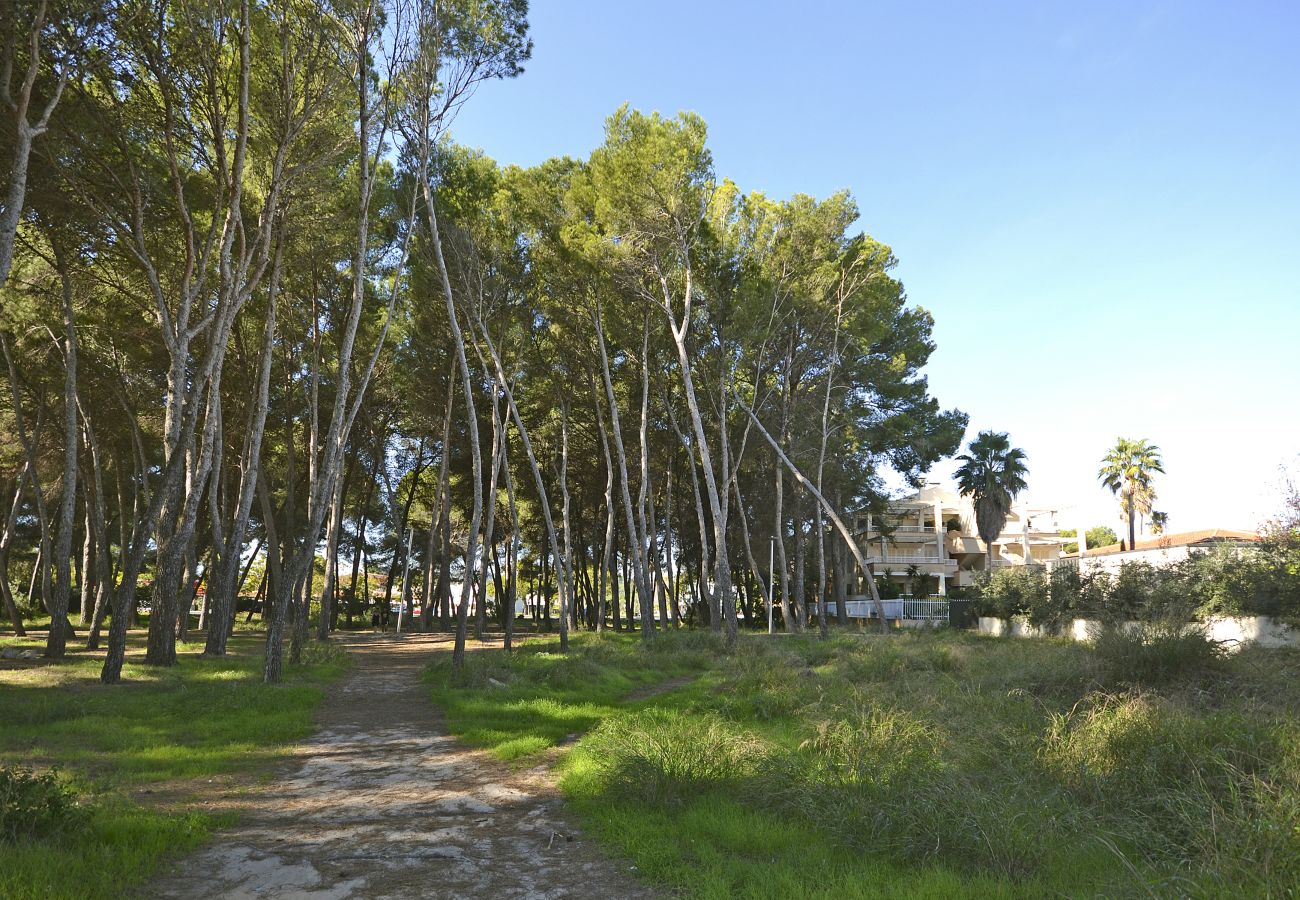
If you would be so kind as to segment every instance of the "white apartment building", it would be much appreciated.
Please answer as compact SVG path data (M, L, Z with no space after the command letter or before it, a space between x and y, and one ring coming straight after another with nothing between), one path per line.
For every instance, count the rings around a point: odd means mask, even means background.
M883 518L864 511L856 516L853 525L856 537L878 580L887 579L902 585L903 594L922 596L934 593L945 597L950 586L969 586L988 565L987 549L977 532L972 501L933 481L911 496L891 502ZM992 566L1049 565L1061 557L1061 546L1076 539L1060 535L1056 510L1019 505L1012 510L999 537L992 543Z

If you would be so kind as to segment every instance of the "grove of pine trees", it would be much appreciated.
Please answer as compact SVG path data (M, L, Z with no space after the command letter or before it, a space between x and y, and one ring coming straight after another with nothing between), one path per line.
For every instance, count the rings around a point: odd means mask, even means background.
M739 627L765 625L769 594L785 629L827 628L815 600L845 596L866 564L843 533L847 512L882 501L890 472L914 480L958 447L967 419L933 399L922 371L933 348L931 315L907 301L890 248L855 227L859 210L849 193L776 199L748 192L715 172L702 119L618 109L606 120L604 142L584 159L554 158L532 168L501 165L454 140L454 115L482 81L520 77L531 52L524 0L16 0L0 9L0 179L0 351L0 602L20 634L27 616L49 616L48 656L61 657L72 640L104 648L103 682L120 680L129 627L148 609L148 663L174 665L178 641L204 641L207 654L222 655L243 595L259 597L266 630L265 680L276 681L311 641L366 618L375 585L421 610L412 628L455 631L458 661L470 633L512 631L516 598L544 597L539 624L566 639L571 630L712 627L733 640ZM202 634L192 634L189 609L202 583Z

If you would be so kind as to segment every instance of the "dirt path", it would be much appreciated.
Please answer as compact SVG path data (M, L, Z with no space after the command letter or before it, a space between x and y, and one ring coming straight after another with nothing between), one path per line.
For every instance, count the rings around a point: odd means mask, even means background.
M147 896L175 898L352 898L481 897L508 898L616 897L636 898L657 896L635 880L629 862L607 860L573 827L544 767L517 770L481 752L462 748L446 735L419 675L427 658L446 638L413 634L400 640L384 635L351 637L346 643L357 656L352 676L322 705L319 731L295 751L295 766L279 780L255 791L238 827L224 832L147 889Z

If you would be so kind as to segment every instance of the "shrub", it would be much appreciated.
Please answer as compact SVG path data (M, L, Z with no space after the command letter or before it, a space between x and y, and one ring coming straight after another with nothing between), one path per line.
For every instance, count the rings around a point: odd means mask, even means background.
M55 770L35 775L30 769L19 767L0 767L0 842L12 843L25 840L49 837L77 830L83 826L87 818L87 809L78 803L76 791L60 780Z
M1257 548L1245 549L1223 546L1206 553L1194 554L1183 565L1196 589L1194 593L1201 615L1261 615L1283 617L1300 617L1300 552L1281 542L1269 540Z
M1153 685L1200 676L1218 666L1225 655L1221 644L1208 638L1199 628L1186 624L1186 618L1173 616L1160 621L1136 623L1109 622L1102 625L1094 641L1094 648L1108 681L1138 685Z
M1008 620L1014 616L1028 614L1043 607L1048 599L1047 582L1041 570L1028 566L1013 566L995 570L989 578L983 589L984 607L987 613Z

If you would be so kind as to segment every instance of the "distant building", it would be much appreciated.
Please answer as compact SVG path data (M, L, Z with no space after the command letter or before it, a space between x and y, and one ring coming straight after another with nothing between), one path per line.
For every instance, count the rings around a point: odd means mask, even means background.
M1131 549L1123 542L1085 550L1081 558L1078 553L1067 554L1062 560L1077 565L1082 573L1101 571L1116 573L1124 563L1142 562L1155 566L1162 566L1180 562L1188 558L1193 552L1210 550L1218 546L1249 547L1259 542L1259 535L1251 532L1223 529L1205 529L1196 531L1162 535L1138 540Z
M880 519L865 511L855 516L853 526L856 538L879 581L888 580L901 585L904 594L924 597L934 593L945 597L949 588L970 586L989 563L985 545L977 532L972 501L933 481L909 497L890 502L887 512ZM1056 510L1022 505L1013 508L999 536L992 543L992 567L1052 564L1061 557L1061 546L1075 539L1060 535Z

